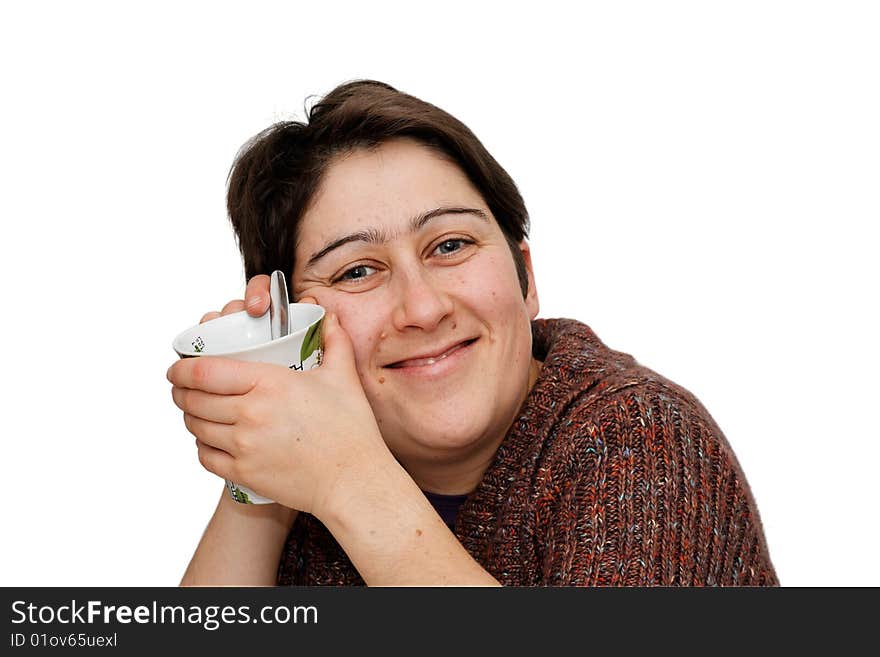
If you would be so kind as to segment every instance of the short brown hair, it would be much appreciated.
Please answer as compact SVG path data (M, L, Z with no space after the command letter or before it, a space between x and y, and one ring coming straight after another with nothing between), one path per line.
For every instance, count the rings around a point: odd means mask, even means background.
M227 208L243 259L246 279L280 269L290 277L293 270L298 226L320 184L325 171L335 158L359 148L372 149L391 139L405 137L419 141L459 166L479 192L499 224L511 250L524 298L528 291L528 280L523 256L517 244L528 235L528 215L522 198L513 180L462 122L439 108L378 81L357 80L340 85L306 111L307 121L287 121L276 123L249 140L237 154L228 178Z

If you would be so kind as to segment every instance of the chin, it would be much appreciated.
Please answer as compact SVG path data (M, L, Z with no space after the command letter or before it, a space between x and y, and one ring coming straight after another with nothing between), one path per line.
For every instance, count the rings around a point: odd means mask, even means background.
M405 428L401 427L401 434L407 436L405 440L408 445L416 444L423 450L435 450L439 452L464 450L480 441L484 436L488 425L488 421L483 422L475 421L473 415L465 415L460 418L468 421L450 425L448 421L439 420L435 423L428 423L423 420Z

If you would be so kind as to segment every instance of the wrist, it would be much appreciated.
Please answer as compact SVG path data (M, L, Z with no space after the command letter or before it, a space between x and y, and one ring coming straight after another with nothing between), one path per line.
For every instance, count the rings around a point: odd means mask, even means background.
M327 492L317 497L315 506L310 512L326 526L345 524L349 516L359 514L365 506L369 507L373 500L387 498L395 490L401 487L414 484L409 476L380 438L376 449L359 453L357 458L345 466L339 468L336 476L325 481Z
M386 470L346 495L339 494L320 519L337 541L367 584L385 586L436 585L499 585L497 581L466 551L436 512L412 478L397 462L393 461Z

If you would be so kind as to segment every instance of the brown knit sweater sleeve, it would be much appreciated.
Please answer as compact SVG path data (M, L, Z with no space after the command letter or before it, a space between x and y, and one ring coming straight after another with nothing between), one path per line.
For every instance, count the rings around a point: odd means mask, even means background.
M539 491L537 524L550 530L541 543L544 585L613 585L632 586L669 585L774 586L779 584L769 556L757 508L742 471L724 435L698 400L685 390L671 383L641 380L624 385L570 411L559 424L552 454L547 455L547 463L566 463L565 467L546 467Z

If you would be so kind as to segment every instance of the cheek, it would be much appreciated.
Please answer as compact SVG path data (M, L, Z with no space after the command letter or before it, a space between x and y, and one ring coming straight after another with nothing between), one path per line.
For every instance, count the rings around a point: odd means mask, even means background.
M508 314L513 309L518 310L522 308L524 302L516 273L512 262L508 262L509 258L495 256L480 263L480 266L459 273L455 279L459 297L472 307L481 309L485 313L501 313Z
M381 338L383 327L381 319L375 311L374 304L369 304L350 297L346 298L345 303L341 303L331 295L323 295L319 298L316 294L316 301L328 311L335 313L338 317L341 325L346 331L352 343L359 375L363 378L365 372L369 370L374 354L381 354Z

